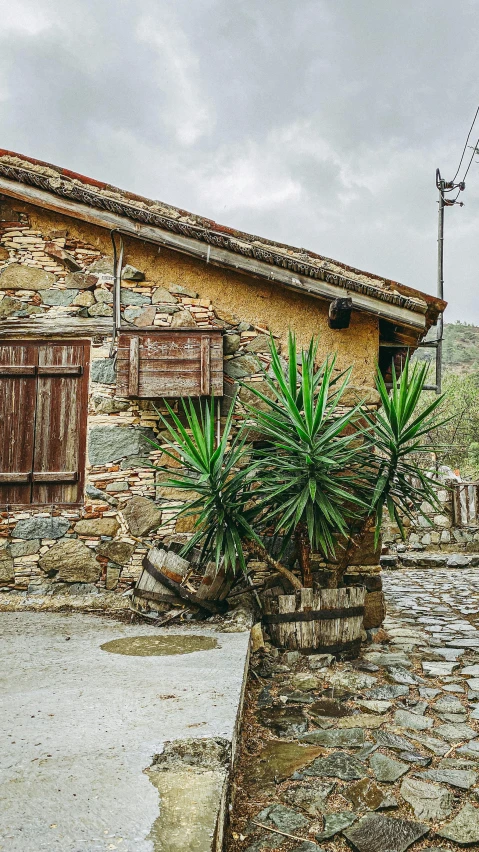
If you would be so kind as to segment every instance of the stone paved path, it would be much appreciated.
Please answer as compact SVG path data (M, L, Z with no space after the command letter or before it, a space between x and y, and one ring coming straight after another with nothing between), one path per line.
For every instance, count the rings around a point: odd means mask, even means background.
M293 651L282 655L269 647L253 656L254 675L249 692L228 852L261 852L266 848L302 852L388 852L479 849L479 568L459 570L403 570L382 575L389 608L384 630L378 632L372 644L365 646L361 660L329 666L320 658L299 658Z
M446 569L424 570L417 569L398 572L383 572L384 586L388 602L404 616L417 618L418 623L423 624L428 633L433 633L428 627L438 625L443 631L445 627L453 632L461 629L468 632L467 624L476 625L479 631L479 569L455 570ZM460 628L452 627L456 622L462 626ZM408 607L412 607L412 613L407 611ZM432 618L429 623L424 618Z

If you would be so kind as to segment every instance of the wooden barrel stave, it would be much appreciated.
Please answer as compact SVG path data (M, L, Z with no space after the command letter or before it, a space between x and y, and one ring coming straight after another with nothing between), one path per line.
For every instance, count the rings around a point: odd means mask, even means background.
M144 608L150 600L152 609L161 613L169 611L174 606L183 606L182 601L169 589L150 574L144 567L135 588L132 600L136 607ZM169 577L177 582L181 582L190 567L187 561L171 550L167 551L160 548L151 548L148 553L148 558L151 563ZM139 591L140 595L135 594Z
M264 600L265 618L273 642L278 646L307 653L353 653L360 645L366 589L358 586L341 589L326 589L315 592L310 589L302 589L292 595L266 595Z
M228 595L232 585L234 578L232 570L226 572L222 563L217 570L215 562L208 562L197 594L199 599L223 601Z

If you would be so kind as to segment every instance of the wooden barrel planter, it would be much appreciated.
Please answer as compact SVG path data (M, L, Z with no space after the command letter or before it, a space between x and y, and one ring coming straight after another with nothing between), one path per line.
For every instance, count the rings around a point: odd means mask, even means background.
M230 578L226 577L224 571L220 571L217 584L211 566L199 587L204 590L202 594L190 591L183 583L190 570L190 563L172 550L167 551L162 549L151 548L142 563L143 570L133 592L132 600L133 608L138 611L145 604L159 612L169 611L173 607L186 605L207 615L223 613L228 609L227 604L223 599L229 590Z
M326 589L315 592L311 589L304 588L290 595L265 595L264 600L265 613L263 619L268 628L273 644L282 648L300 651L305 654L323 653L353 658L358 655L360 648L366 590L363 586L335 589Z

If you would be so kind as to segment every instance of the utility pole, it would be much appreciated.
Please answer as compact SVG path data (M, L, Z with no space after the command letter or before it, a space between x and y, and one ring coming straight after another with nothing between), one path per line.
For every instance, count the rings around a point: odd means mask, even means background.
M439 168L436 169L436 184L439 194L438 227L438 251L437 274L437 295L442 301L444 294L444 207L458 204L462 207L463 203L457 201L459 194L465 190L465 182L475 155L479 154L479 138L474 146L468 145L470 137L479 113L479 106L476 111L466 139L457 169L452 181L445 181L441 176ZM437 394L441 394L442 378L442 346L444 327L442 312L438 318L436 340L421 345L436 347L436 381L435 385L427 387L428 390L435 390ZM457 180L468 146L473 150L462 178L458 183ZM454 198L446 198L446 193L458 190Z
M440 299L443 299L444 287L444 209L446 205L444 194L446 182L442 179L439 168L436 171L436 183L439 193L438 224L438 250L437 273L437 294ZM440 395L442 386L442 345L444 325L443 322L443 315L442 311L438 319L436 339L436 393Z
M438 224L437 278L437 295L442 301L444 297L444 207L453 206L458 203L461 207L463 202L457 202L458 195L465 189L465 182L446 181L441 177L439 167L436 171L436 186L439 193ZM443 313L438 317L436 339L428 344L422 344L436 347L436 381L434 385L424 387L428 390L434 390L437 394L441 394L442 380L442 347L444 328ZM458 189L455 199L446 199L446 193L451 192Z

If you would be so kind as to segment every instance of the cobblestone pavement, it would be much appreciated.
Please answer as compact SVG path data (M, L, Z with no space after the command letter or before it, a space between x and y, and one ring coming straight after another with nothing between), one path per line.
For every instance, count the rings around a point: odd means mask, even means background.
M247 699L240 756L235 780L232 821L228 852L260 852L267 849L301 852L404 852L479 849L479 570L406 570L384 573L383 579L389 610L383 629L376 633L373 644L365 645L360 660L335 664L323 657L300 657L294 652L281 653L269 646L253 655L253 674Z
M383 572L383 582L388 602L405 617L417 617L417 622L424 625L427 632L433 635L439 631L430 628L440 627L440 632L449 631L455 636L463 630L467 633L475 623L479 630L479 568L463 570L437 569L430 570L403 570L399 572ZM412 606L413 614L406 611Z

